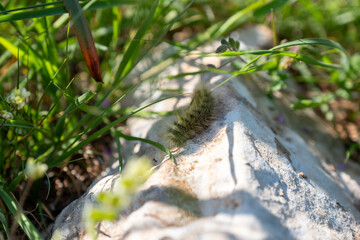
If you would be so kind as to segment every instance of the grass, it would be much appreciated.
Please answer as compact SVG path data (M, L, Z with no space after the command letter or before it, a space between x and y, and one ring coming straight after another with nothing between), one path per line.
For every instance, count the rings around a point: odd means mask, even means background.
M191 53L197 47L225 36L245 24L260 23L274 26L279 40L288 39L270 49L242 51L224 48L224 52L212 55L231 58L246 57L247 64L233 63L234 70L228 71L209 67L203 72L232 73L231 79L240 74L251 74L258 71L267 71L273 79L268 94L287 88L286 77L292 75L306 90L293 105L294 109L305 108L315 108L338 129L343 122L339 121L332 104L337 101L344 100L359 103L360 44L356 41L359 30L359 1L335 1L330 4L325 1L297 1L283 0L279 1L263 0L255 1L167 0L151 1L139 0L135 1L115 0L89 1L81 2L93 34L101 65L103 84L96 83L89 75L74 34L69 27L69 17L61 1L52 2L36 5L37 1L13 0L0 3L0 57L0 109L12 113L13 120L0 119L0 219L3 238L23 235L22 231L31 239L40 239L40 232L47 234L48 216L45 208L35 209L37 217L27 215L20 209L36 206L43 206L46 199L39 189L51 185L52 178L48 175L32 182L26 179L24 172L30 159L47 165L49 173L73 163L81 164L86 154L85 147L90 146L98 139L110 136L117 141L117 152L121 157L121 146L119 137L129 141L142 141L155 146L173 157L166 147L150 140L132 137L121 132L121 125L130 117L136 114L145 114L148 106L178 95L178 93L136 109L128 109L121 106L122 98L134 92L138 83L129 80L130 73L143 58L152 52L154 47L165 41L177 47L176 53L168 54L154 66L165 65ZM6 100L14 88L25 88L31 93L23 108L17 109ZM348 158L358 159L359 140L345 135L343 138L348 147ZM192 35L185 45L174 41L174 34L189 28ZM348 111L345 122L357 124L359 117L359 108ZM104 155L104 149L97 150L92 146L92 155ZM156 70L146 75L144 82L156 75ZM32 188L28 197L23 192L23 188ZM289 66L284 64L286 59L293 59ZM271 22L271 8L276 22Z

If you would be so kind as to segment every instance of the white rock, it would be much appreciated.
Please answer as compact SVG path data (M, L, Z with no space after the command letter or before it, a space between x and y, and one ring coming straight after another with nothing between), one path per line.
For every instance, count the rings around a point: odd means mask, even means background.
M343 161L344 150L333 138L330 129L310 111L299 115L288 109L288 98L283 96L280 100L269 100L263 93L253 79L238 78L213 91L217 102L216 119L204 133L191 140L176 155L177 165L168 160L163 162L143 187L131 205L115 223L103 222L98 226L100 239L148 239L176 240L195 239L217 240L250 239L307 239L359 239L360 229L359 225L360 213L353 203L360 201L360 167L352 162L350 171L336 169L337 164ZM85 203L93 202L94 194L111 189L117 176L116 174L104 178L93 185L83 197L69 205L58 217L54 227L56 235L63 239L89 239L80 224L80 214ZM167 144L160 132L171 118L150 120L130 120L131 135L147 138ZM191 90L200 77L194 75L190 80L184 79L177 81L174 86L170 81L162 81L160 85L165 88L172 87L179 87ZM162 111L177 108L189 102L188 98L179 102L174 99L153 106L152 110ZM164 75L186 72L188 63L186 59L173 65L165 71ZM160 151L141 143L139 151L159 160L165 156ZM202 75L211 80L213 86L230 76ZM129 144L127 155L133 155L134 145ZM154 85L140 87L142 94L149 94L144 91ZM281 115L285 122L276 119ZM156 99L162 94L157 93Z

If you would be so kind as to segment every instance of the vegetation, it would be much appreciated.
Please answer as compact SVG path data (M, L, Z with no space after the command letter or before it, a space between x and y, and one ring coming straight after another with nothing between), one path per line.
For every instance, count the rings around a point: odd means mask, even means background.
M267 71L273 79L268 94L287 88L287 78L292 75L305 89L298 101L293 104L294 108L316 108L321 115L332 123L348 148L348 159L359 160L360 141L358 136L360 123L359 107L360 71L360 44L357 40L360 26L359 0L318 1L300 0L217 1L207 0L133 0L92 0L81 2L87 21L90 26L99 57L103 83L94 82L89 74L76 37L70 27L69 17L62 1L46 1L40 5L34 0L4 0L0 6L0 116L0 218L1 226L0 239L20 237L25 234L31 239L40 239L48 233L47 226L59 210L51 210L47 203L49 196L54 195L55 185L65 168L86 169L86 165L109 152L104 144L96 144L97 139L113 139L117 142L120 166L122 166L120 138L145 142L154 145L173 157L166 147L154 142L125 135L121 131L124 122L132 115L142 113L146 116L146 107L165 99L134 109L122 108L121 101L127 94L133 94L138 83L129 79L129 75L136 65L160 43L165 41L177 48L175 53L167 54L142 78L143 82L156 75L157 70L190 53L200 45L224 37L232 31L247 24L261 23L272 27L276 37L273 48L265 50L255 50L239 51L235 40L222 40L216 56L233 58L246 57L246 64L233 64L234 71L220 71L232 74L230 80L240 74L251 74L258 71ZM187 32L190 38L186 43L178 42L177 33ZM203 71L221 72L210 66ZM177 94L168 98L183 94L180 88Z

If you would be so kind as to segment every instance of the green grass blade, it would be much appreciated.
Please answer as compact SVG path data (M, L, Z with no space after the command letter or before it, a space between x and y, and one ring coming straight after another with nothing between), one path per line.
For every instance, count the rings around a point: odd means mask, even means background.
M238 56L245 55L257 55L261 56L252 60L251 63L255 63L262 56L274 55L275 56L279 55L282 56L286 56L317 66L335 69L341 70L343 67L339 65L333 64L329 64L315 59L308 56L297 53L283 51L271 50L248 50L250 51L246 51L232 52L228 51L223 53L217 54L200 54L201 56L224 57Z
M290 0L274 0L264 5L260 8L255 11L254 12L254 17L260 17L266 14L270 13L271 9L275 10L280 8Z
M115 135L115 137L114 138L116 143L118 156L119 168L119 173L121 173L123 169L123 160L121 152L122 149L121 146L120 138L116 136L119 131L115 130L116 131L113 131Z
M0 22L5 22L21 20L30 19L49 16L58 15L67 13L67 12L64 6L55 6L57 7L52 7L48 8L35 10L19 12L20 13L14 13L1 16L0 17ZM124 5L134 4L137 2L126 0L98 0L90 7L86 10L91 10L103 8L107 8L115 6ZM37 8L37 4L32 7L27 7L30 8ZM82 7L86 4L81 4ZM6 11L5 11L1 13L6 13Z
M0 207L0 219L1 225L2 225L7 237L9 238L9 230L8 225L6 220L5 215Z
M349 58L347 53L345 49L338 43L334 41L325 39L301 39L293 41L284 43L274 47L275 48L273 48L269 50L274 50L293 46L308 45L320 45L330 47L339 50L341 54L342 58L342 62L346 71L348 71L350 68Z
M124 134L119 131L117 131L116 134L119 137L121 137L127 140L132 141L139 141L147 143L154 146L155 147L166 153L170 158L171 160L175 162L175 159L170 150L161 144L157 142L151 141L152 140L136 137L135 137L127 135Z
M4 125L5 126L10 127L27 128L35 128L35 126L31 123L24 120L7 120L7 121L3 119L0 119L0 126L2 125L4 121L6 121Z
M129 45L117 70L114 77L114 82L113 84L115 87L118 86L122 79L121 77L126 74L125 70L131 68L131 63L133 63L134 62L138 52L142 43L141 41L144 36L150 27L153 18L157 8L159 0L156 0L153 5L151 10L149 14L140 27L135 36L132 40Z
M233 75L222 82L213 88L215 89L223 85L234 78L240 74L235 74Z
M62 14L67 13L64 7L51 7L53 8L40 9L38 10L26 11L18 13L9 14L1 16L0 17L0 22L18 21L19 20L31 19L36 18L49 16Z
M6 190L0 184L0 196L3 201L12 214L15 218L19 225L30 239L33 240L39 240L43 239L38 231L35 227L22 211L19 207L16 202Z
M11 25L16 29L20 36L24 36L24 34L22 33L26 32L25 29L24 29L20 26L14 22L11 22ZM4 11L5 9L3 4L1 2L0 4L0 10ZM2 17L1 15L0 17Z
M42 7L44 7L54 5L59 5L63 3L63 1L58 1L56 2L46 3L40 4L29 6L13 9L1 11L0 14L0 15L7 14L11 12L26 10Z
M205 31L199 34L187 44L189 48L193 49L205 42L213 40L218 38L231 31L235 29L245 22L252 12L264 6L264 4L268 2L268 0L261 0L256 2L239 11L224 21L213 25Z

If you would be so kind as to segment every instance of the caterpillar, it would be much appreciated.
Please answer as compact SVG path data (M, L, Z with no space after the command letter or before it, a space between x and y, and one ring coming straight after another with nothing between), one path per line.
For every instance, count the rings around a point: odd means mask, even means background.
M195 89L192 99L188 108L180 111L176 113L177 119L168 130L168 139L172 147L175 146L179 147L183 146L186 142L205 130L210 125L210 121L214 119L213 113L214 115L215 101L210 90L204 86L201 85Z

